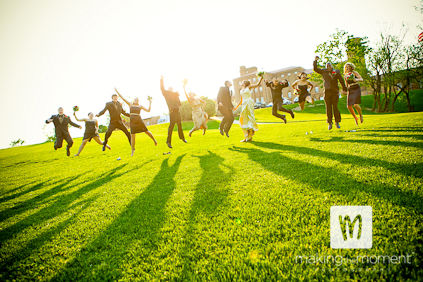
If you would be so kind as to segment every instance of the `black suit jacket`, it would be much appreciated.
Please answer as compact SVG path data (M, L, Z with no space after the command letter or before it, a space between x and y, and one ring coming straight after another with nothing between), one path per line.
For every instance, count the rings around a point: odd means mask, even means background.
M130 115L126 112L123 110L122 105L120 102L116 102L116 104L112 101L107 103L106 104L103 110L98 113L98 117L99 116L103 115L108 109L110 116L110 123L115 122L122 122L121 115L122 114L128 117L130 117Z
M49 118L53 120L52 121L55 127L55 130L56 136L60 136L64 134L69 134L68 130L69 124L75 127L79 128L81 127L77 124L71 121L70 117L66 115L63 115L63 118L61 123L60 121L58 113L57 115L53 115ZM50 121L46 120L46 123L50 123Z
M225 87L220 87L217 98L217 104L222 103L223 105L223 107L232 109L233 108L232 99L231 93L229 87L223 86Z
M346 85L344 80L339 70L332 69L334 70L330 71L327 69L322 69L318 68L317 63L317 61L313 61L313 68L315 72L321 74L323 79L324 79L324 85L325 91L334 91L339 92L338 80L340 82L344 91L347 91Z
M274 104L283 101L282 94L282 92L283 88L287 87L290 85L286 82L278 82L275 86L273 82L273 81L271 82L266 82L266 86L270 88L271 90L272 95L272 99Z
M168 106L170 112L177 111L179 111L181 104L179 97L179 93L177 92L166 90L165 91L163 79L161 79L160 82L160 87L163 95L165 99Z

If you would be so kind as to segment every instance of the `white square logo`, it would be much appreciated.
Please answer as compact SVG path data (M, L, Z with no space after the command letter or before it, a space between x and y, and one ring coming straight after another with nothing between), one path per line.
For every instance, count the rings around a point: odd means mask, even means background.
M330 209L330 246L334 249L368 249L372 247L372 207L368 206L332 206Z

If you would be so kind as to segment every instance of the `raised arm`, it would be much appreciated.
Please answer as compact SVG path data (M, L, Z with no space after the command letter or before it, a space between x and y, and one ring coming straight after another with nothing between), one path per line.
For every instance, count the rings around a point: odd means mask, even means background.
M141 109L147 112L150 112L151 108L151 100L149 100L149 106L147 110L145 107L141 106Z
M184 92L187 99L190 104L191 102L191 101L186 91L185 85L183 85Z
M74 113L73 113L76 120L76 121L81 122L83 122L87 120L86 118L80 119L77 118L76 113L75 111Z
M122 98L122 99L129 107L131 105L118 91L115 87L115 92L117 93L120 98Z
M106 104L103 110L102 110L95 116L99 117L105 113L107 109L107 104Z
M250 89L254 89L258 87L261 83L263 81L263 77L261 75L259 82L255 84L249 86Z
M163 76L162 75L160 81L160 87L163 95L164 93L165 95L164 80Z
M298 80L297 80L290 86L294 89L296 89L297 83L298 85Z
M313 64L313 70L317 73L322 74L323 70L324 69L320 69L317 65L317 61L319 58L320 57L316 56L314 61Z

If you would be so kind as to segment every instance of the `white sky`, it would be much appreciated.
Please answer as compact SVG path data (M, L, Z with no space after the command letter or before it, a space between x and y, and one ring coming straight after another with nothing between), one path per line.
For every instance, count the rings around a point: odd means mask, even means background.
M422 23L421 15L412 8L419 4L418 0L389 0L321 1L313 0L293 1L271 0L222 0L114 1L4 0L0 0L0 90L3 108L0 112L1 126L0 147L7 147L11 141L21 137L29 144L45 141L45 133L54 129L52 124L43 130L44 120L57 112L58 106L63 106L67 114L72 114L72 107L77 104L80 108L79 116L84 117L89 111L98 112L110 98L115 86L128 98L138 96L145 105L147 95L153 96L152 113L144 113L143 117L165 113L167 109L159 88L160 74L165 74L165 84L180 89L182 78L188 78L190 87L196 93L214 98L223 81L237 77L240 65L256 66L265 70L272 70L295 65L311 68L316 45L328 39L329 34L334 33L336 28L343 29L357 36L367 36L372 40L377 40L380 31L398 32L404 22L408 27L407 42L415 41L419 32L416 26ZM74 137L82 136L84 131L72 128L70 133ZM101 117L100 123L105 123L105 117Z

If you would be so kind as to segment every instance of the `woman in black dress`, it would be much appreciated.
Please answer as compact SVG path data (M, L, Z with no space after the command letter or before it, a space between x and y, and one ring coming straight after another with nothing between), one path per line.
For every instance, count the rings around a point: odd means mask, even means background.
M292 88L296 91L299 96L298 98L298 102L301 109L302 110L304 110L304 108L306 100L310 103L314 104L314 101L309 91L313 89L314 85L309 81L308 80L307 74L305 72L301 72L298 76L298 79L292 84Z
M360 117L360 122L363 123L363 119L362 110L360 106L361 100L361 89L358 83L364 80L358 72L354 70L355 68L354 64L348 62L344 66L344 76L347 88L348 88L347 101L347 107L350 113L351 113L355 120L356 125L358 125L358 119L355 113L354 108L358 113Z
M151 108L151 99L149 99L149 105L148 109L145 108L139 104L139 99L135 98L132 103L128 101L118 92L116 88L115 89L116 93L120 96L125 103L130 107L130 121L131 141L132 151L131 156L133 156L135 151L135 139L136 133L139 133L144 132L152 139L156 146L157 142L151 132L148 130L143 121L140 114L141 110L143 110L147 112L150 112Z
M98 144L103 145L103 143L99 136L98 131L98 123L97 119L94 119L94 115L92 112L88 113L88 118L78 119L76 115L76 112L74 112L74 116L77 121L80 122L85 122L85 130L82 142L76 155L74 156L79 156L81 152L87 143L91 141L91 139L94 139ZM109 149L111 149L110 145L105 146Z

